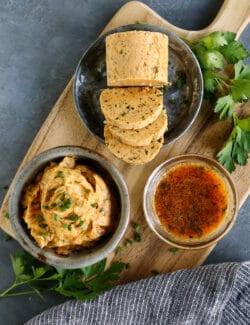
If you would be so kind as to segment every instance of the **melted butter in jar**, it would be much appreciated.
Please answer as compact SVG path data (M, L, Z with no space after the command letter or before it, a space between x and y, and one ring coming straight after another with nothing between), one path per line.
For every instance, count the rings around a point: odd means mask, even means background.
M196 163L185 163L169 170L163 177L156 188L154 204L156 213L162 225L172 236L180 238L184 240L194 240L206 237L216 231L226 216L228 205L228 195L224 181L214 170L206 166Z

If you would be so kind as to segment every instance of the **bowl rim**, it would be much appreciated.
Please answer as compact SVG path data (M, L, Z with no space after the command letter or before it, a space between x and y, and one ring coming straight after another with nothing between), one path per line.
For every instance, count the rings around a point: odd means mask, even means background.
M73 78L73 92L74 106L78 116L81 122L91 135L95 137L99 141L105 144L105 140L95 133L87 124L81 112L81 107L78 100L77 81L82 62L84 58L88 53L92 47L93 47L99 42L106 37L111 34L119 32L131 31L136 30L153 31L162 33L177 39L179 43L181 43L190 54L197 68L197 78L199 82L200 89L199 93L199 97L197 100L197 107L195 112L186 128L179 133L176 137L169 142L162 145L165 147L172 144L180 138L189 130L196 120L201 108L203 99L204 89L204 83L201 68L198 60L194 53L188 44L183 40L175 33L165 28L158 26L150 24L128 24L119 26L108 31L100 34L87 48L83 53L77 65Z
M239 206L239 202L237 189L235 183L230 174L219 162L212 158L205 155L189 153L174 156L168 159L163 162L153 170L148 178L144 187L143 196L143 209L144 215L148 225L153 232L162 240L168 244L175 247L182 249L191 250L195 250L209 247L215 244L220 240L230 231L236 220L237 215ZM148 200L147 195L147 191L156 174L166 165L182 159L187 161L185 162L192 162L192 159L201 160L204 164L204 161L217 169L221 172L224 173L223 177L225 176L229 184L234 196L235 203L234 207L234 211L231 219L228 223L225 229L216 237L211 239L204 243L200 242L192 245L177 243L175 241L165 237L161 235L153 225L151 221L151 218L148 213L146 201ZM179 164L170 167L173 168ZM156 216L152 217L153 220Z
M9 204L10 220L11 226L16 238L22 247L30 254L34 257L45 263L55 267L61 267L65 269L74 269L88 266L96 263L107 257L115 248L123 236L128 226L130 213L130 204L128 188L122 175L119 171L107 158L91 149L80 146L58 146L44 151L32 158L23 168L14 180L11 189ZM89 159L98 163L109 175L116 185L120 196L121 204L120 220L115 231L107 242L96 251L81 255L77 259L64 257L56 254L50 249L40 248L30 234L26 233L25 229L21 222L21 217L18 212L21 197L24 186L32 180L40 170L44 169L47 164L54 159L62 158L68 155L79 157L79 159Z

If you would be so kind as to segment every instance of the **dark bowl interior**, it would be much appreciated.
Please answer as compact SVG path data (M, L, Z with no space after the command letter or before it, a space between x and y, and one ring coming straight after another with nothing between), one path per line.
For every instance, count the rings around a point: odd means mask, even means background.
M145 25L129 25L117 28L101 36L90 46L81 59L76 70L74 81L74 98L77 111L85 127L100 141L104 142L103 130L104 128L104 117L101 111L99 97L102 89L107 88L106 71L106 59L105 40L106 36L113 33L134 30L141 30L161 32L169 36L169 59L168 71L170 84L167 90L164 94L164 104L167 108L168 122L168 130L165 134L164 139L164 144L166 145L171 143L180 137L193 123L199 111L201 105L203 94L203 87L202 74L197 60L190 48L181 39L171 32L155 26Z

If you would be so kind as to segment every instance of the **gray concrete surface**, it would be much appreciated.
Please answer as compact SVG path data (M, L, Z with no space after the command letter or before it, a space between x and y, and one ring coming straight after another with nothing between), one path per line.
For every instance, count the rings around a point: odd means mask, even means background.
M63 0L29 0L25 1L13 0L0 0L0 153L0 184L9 184L34 137L62 91L71 77L83 52L97 36L112 16L126 1L116 0ZM178 26L189 29L200 29L206 26L213 20L223 1L219 0L161 0L155 1L142 1L147 4L162 16ZM250 258L250 199L248 199L240 211L235 225L230 234L219 243L205 263L215 263L227 261L242 261ZM57 295L50 293L45 302L34 296L0 299L0 324L10 325L22 323L41 311L65 300ZM21 247L14 241L4 242L5 234L0 230L0 292L13 280L9 256ZM250 37L249 26L242 35L241 39L249 51ZM4 190L0 190L0 201L4 196Z

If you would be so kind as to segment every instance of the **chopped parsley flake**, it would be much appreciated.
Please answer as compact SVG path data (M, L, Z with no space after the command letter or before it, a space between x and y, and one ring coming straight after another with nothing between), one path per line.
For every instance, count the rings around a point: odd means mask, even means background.
M130 263L126 263L125 266L126 269L130 269L131 268L131 264Z
M128 247L132 244L132 240L130 239L128 239L126 240L124 245L126 246L124 247Z
M72 221L74 221L78 220L79 216L77 214L74 214L70 215L69 219Z
M40 223L39 226L42 228L46 228L47 226L48 225L44 223Z
M63 172L59 171L57 174L57 177L62 178L66 177L65 176Z
M135 241L137 242L141 242L141 235L137 232L135 232L134 237Z
M120 254L122 251L122 247L119 246L119 248L118 246L115 252L116 254Z
M58 214L54 214L54 220L58 221L59 219L60 221L60 216Z
M84 223L84 221L82 219L77 225L77 227L81 227Z
M179 248L175 247L171 247L170 249L169 247L169 252L173 253L174 254L179 251Z
M98 207L98 203L96 202L95 202L90 205L94 208L97 208Z
M4 218L10 219L10 216L8 212L6 212L4 216L6 217Z
M151 273L154 275L159 275L160 273L158 270L154 269L150 271L152 272Z
M140 230L140 225L137 223L135 223L134 228L137 232Z

